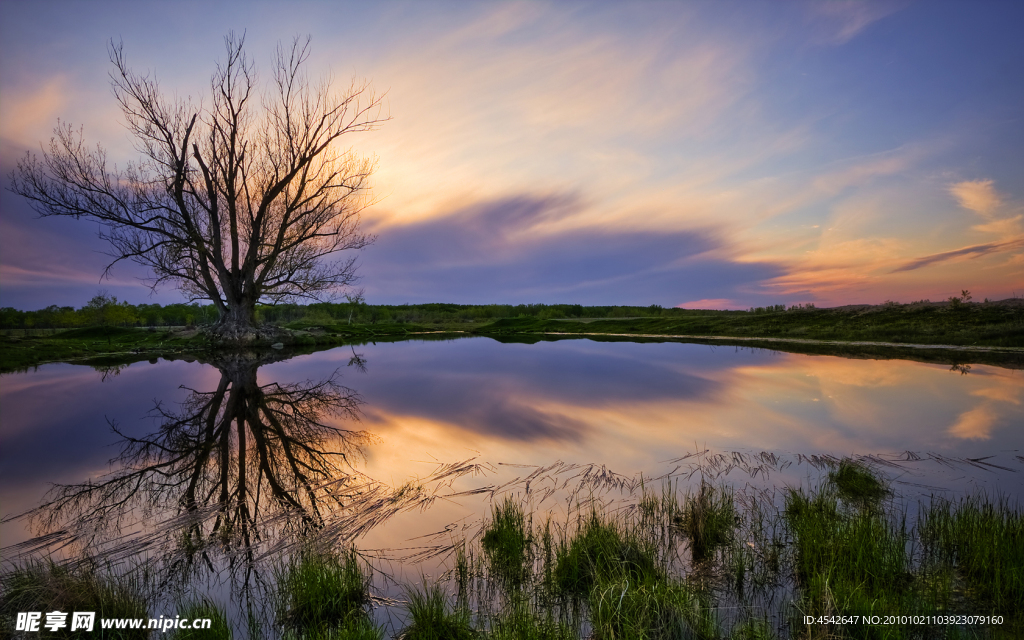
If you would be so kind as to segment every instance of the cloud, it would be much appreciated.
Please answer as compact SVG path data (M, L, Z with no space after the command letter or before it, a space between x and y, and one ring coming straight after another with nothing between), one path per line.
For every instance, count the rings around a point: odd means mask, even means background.
M413 29L378 62L373 77L386 78L393 121L366 140L364 148L381 157L376 179L391 214L406 221L441 213L455 204L502 197L510 191L586 188L607 218L621 215L622 203L665 194L664 187L697 180L724 162L728 171L788 139L784 130L761 134L749 121L758 119L758 109L748 101L754 80L752 51L761 45L751 33L742 39L713 33L693 20L694 9L678 4L665 16L663 7L598 5L591 9L514 3L453 15L446 25L428 24ZM743 127L743 148L725 160L708 156L723 153L722 137L733 141ZM690 153L700 143L708 153ZM673 158L662 157L669 146Z
M744 288L757 288L757 283L782 273L776 265L765 262L740 263L731 259L717 231L709 228L670 232L630 230L596 224L563 229L560 224L563 219L585 217L586 206L573 195L520 195L471 205L442 216L403 225L391 225L381 230L379 242L364 253L363 271L371 301L419 302L504 303L661 304L668 307L685 300L720 298Z
M1024 232L1021 222L1024 220L1024 215L1018 215L1011 218L997 219L984 224L972 226L972 229L984 233L990 233L1005 236L1017 234Z
M901 2L870 2L858 0L834 0L826 2L814 2L808 3L811 21L816 27L814 34L815 40L822 44L842 45L848 42L873 23L902 9L905 3Z
M70 102L66 77L57 76L45 80L38 85L26 89L13 87L5 89L0 100L0 110L3 114L0 124L0 137L26 148L38 148L39 143L54 126L58 117L64 115Z
M728 309L745 308L741 305L738 305L734 300L723 298L717 298L713 299L705 299L690 301L676 305L677 308L688 309Z
M991 217L993 213L1003 202L994 189L994 180L987 180L963 181L949 185L949 191L955 198L961 207L975 212L986 217Z
M982 244L970 246L954 250L933 254L912 260L893 270L889 273L896 273L915 270L920 268L938 263L964 258L975 258L987 255L1012 251L1024 248L1024 237L1018 237L1007 241Z

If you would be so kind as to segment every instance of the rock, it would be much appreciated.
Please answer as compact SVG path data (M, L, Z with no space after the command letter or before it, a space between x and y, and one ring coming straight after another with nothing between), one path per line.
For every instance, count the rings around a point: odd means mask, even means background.
M278 342L271 345L271 348L276 349L282 349L284 348L284 344L280 342Z

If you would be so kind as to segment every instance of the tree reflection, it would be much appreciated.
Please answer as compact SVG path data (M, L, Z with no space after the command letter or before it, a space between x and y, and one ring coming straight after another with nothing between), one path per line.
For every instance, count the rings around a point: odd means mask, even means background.
M74 538L85 547L107 546L134 528L160 522L159 531L132 537L133 553L148 540L156 544L170 540L188 557L212 544L243 550L247 556L267 532L301 534L323 526L326 514L343 509L349 496L353 460L373 438L368 433L339 427L358 418L361 401L356 392L337 383L336 374L320 382L259 384L258 367L283 358L277 354L258 355L250 352L219 355L212 363L221 372L216 390L204 391L183 386L190 395L173 409L158 403L153 414L161 421L158 431L141 438L131 437L114 422L112 426L124 439L120 455L113 462L117 470L101 480L57 487L35 514L46 531L75 531Z

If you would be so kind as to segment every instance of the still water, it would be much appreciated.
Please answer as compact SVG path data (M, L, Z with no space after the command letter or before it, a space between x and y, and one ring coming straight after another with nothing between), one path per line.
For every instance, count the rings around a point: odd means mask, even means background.
M367 344L290 357L278 352L203 362L161 361L103 369L59 363L0 377L0 543L5 557L82 549L118 555L169 553L181 547L182 531L211 536L230 527L254 556L270 557L285 541L314 528L392 558L430 557L431 545L477 527L495 495L534 491L545 508L558 511L558 491L581 481L608 491L687 477L710 466L734 484L794 485L819 470L814 461L851 456L869 460L904 491L958 495L981 491L1019 498L1024 482L1024 372L1009 368L799 355L756 349L674 343L597 342L583 339L508 345L484 338ZM22 543L59 529L66 533L36 545ZM45 504L32 518L13 517Z

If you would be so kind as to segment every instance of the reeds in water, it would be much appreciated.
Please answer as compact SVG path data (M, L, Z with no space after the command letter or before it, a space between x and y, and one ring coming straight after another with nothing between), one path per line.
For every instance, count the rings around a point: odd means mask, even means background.
M47 560L26 562L5 573L0 581L0 637L16 637L14 628L17 614L23 612L95 612L96 626L102 618L148 618L150 599L147 576L140 570L118 572L101 569L86 561L73 565L63 565ZM111 629L104 631L104 637L112 639L142 639L148 637L148 631L137 629ZM81 631L70 632L70 617L67 626L52 633L46 632L51 637L72 637L80 635Z
M339 554L315 549L305 549L278 571L279 604L278 623L290 637L315 638L378 638L382 635L373 625L368 613L370 576L362 567L353 548Z

